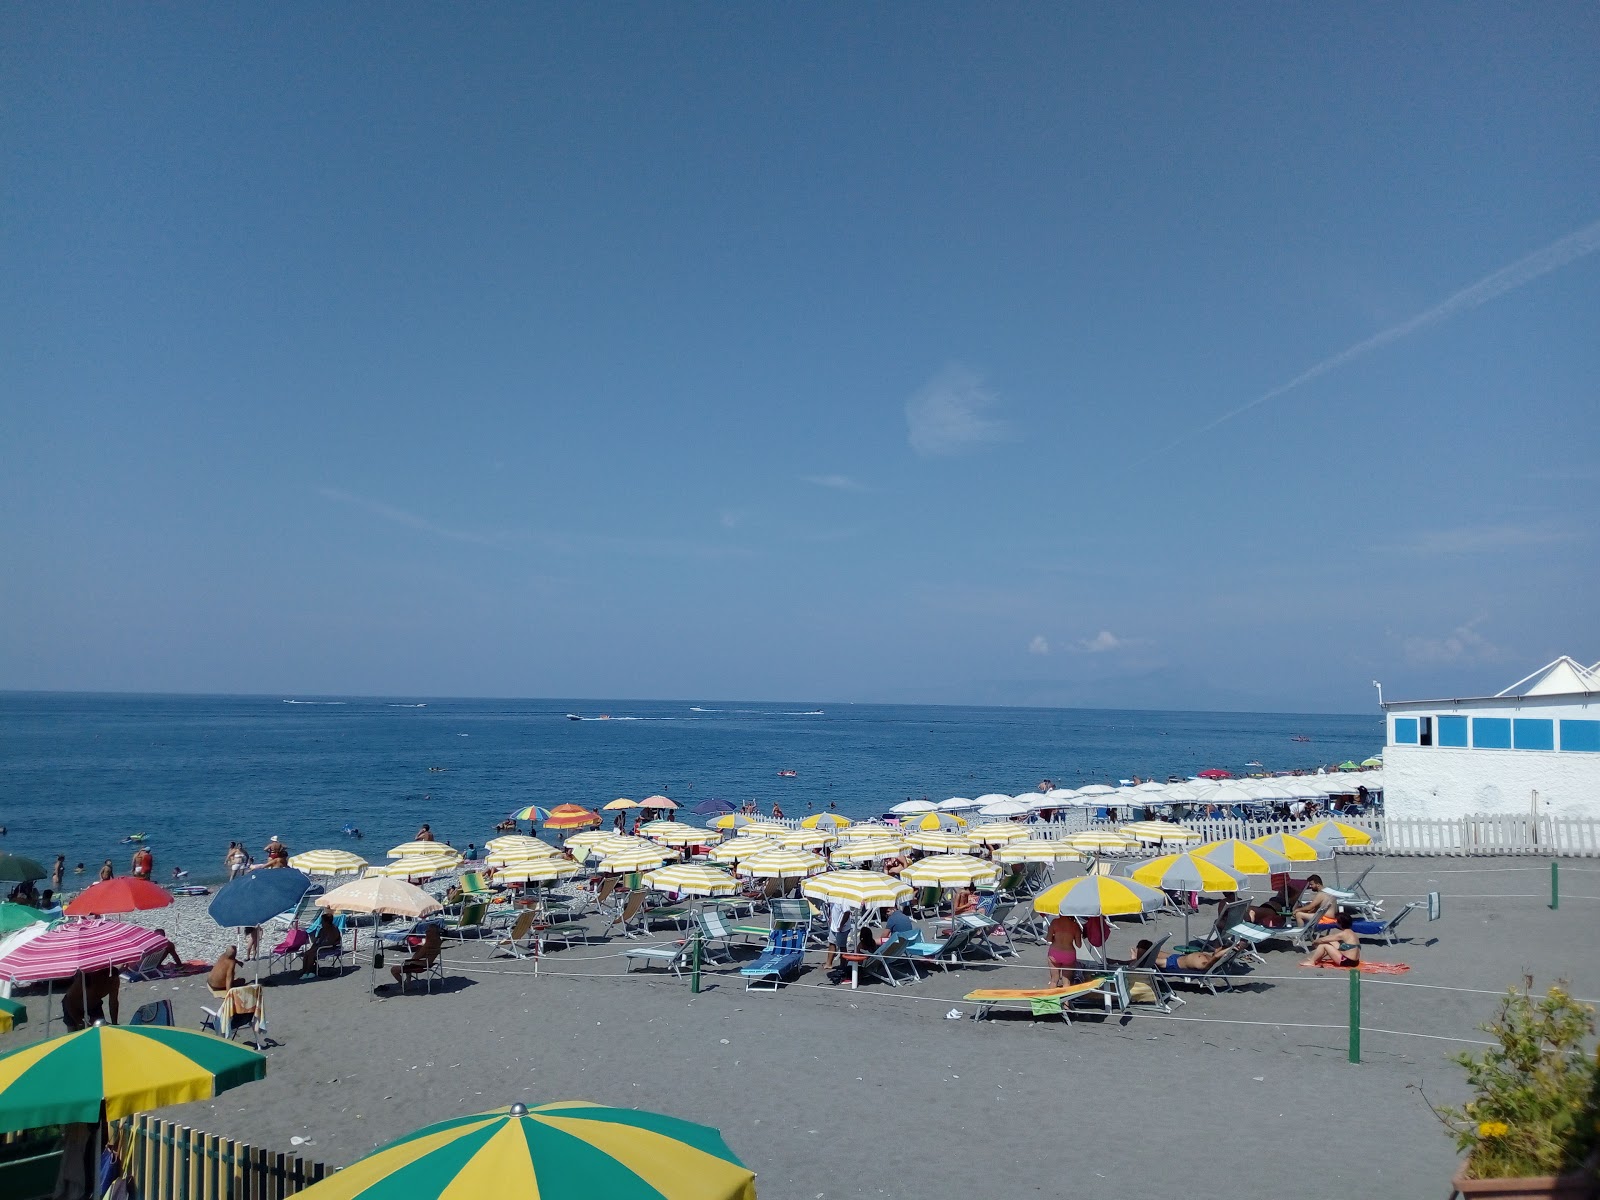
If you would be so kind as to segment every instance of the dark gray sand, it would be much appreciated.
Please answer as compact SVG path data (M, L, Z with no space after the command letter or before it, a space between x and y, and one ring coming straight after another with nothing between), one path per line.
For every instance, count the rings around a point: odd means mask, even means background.
M1531 973L1540 986L1565 977L1580 997L1600 997L1600 861L1563 863L1564 902L1551 912L1547 860L1380 859L1367 884L1394 908L1435 888L1445 897L1441 921L1414 912L1402 927L1413 942L1364 948L1369 960L1409 963L1403 977L1363 976L1363 1063L1345 1059L1349 984L1343 972L1297 968L1297 955L1278 950L1219 996L1191 991L1174 1016L972 1021L970 1006L952 1004L973 988L1042 986L1043 950L1025 945L1021 959L937 972L913 987L832 987L814 960L799 982L776 993L747 993L738 975L708 970L699 997L682 981L652 970L625 976L618 942L555 951L539 964L491 958L488 942L447 946L450 982L432 994L374 992L367 967L307 984L286 977L269 991L270 1064L266 1081L162 1114L203 1130L344 1165L380 1144L431 1121L509 1103L578 1098L660 1110L716 1126L757 1175L762 1200L1088 1194L1090 1190L1204 1200L1291 1193L1302 1199L1444 1195L1457 1155L1426 1103L1461 1099L1461 1073L1445 1057L1477 1039L1503 988ZM205 995L203 979L127 988L124 1012L141 999L172 995L182 1024L194 1027ZM1123 955L1151 927L1120 921L1110 951ZM8 1040L8 1049L43 1031L38 1022ZM1181 920L1156 925L1181 940ZM1370 860L1347 860L1346 875Z

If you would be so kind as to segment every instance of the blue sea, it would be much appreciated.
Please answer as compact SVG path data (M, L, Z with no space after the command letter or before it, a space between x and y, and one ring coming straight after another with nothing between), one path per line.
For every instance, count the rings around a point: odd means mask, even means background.
M0 846L49 862L60 852L94 872L107 856L125 873L133 847L121 840L132 831L146 833L160 881L179 865L197 882L216 880L230 839L257 850L277 834L295 851L345 845L376 861L425 822L456 846L485 842L497 821L524 804L597 806L615 798L665 794L688 809L711 798L781 805L789 817L835 807L850 817L873 815L906 798L1025 792L1047 778L1062 786L1194 773L1213 766L1244 774L1250 761L1272 769L1308 768L1367 757L1383 744L1381 716L1173 712L689 701L682 702L161 696L0 693L0 821L9 831ZM348 823L366 834L356 845L340 833Z

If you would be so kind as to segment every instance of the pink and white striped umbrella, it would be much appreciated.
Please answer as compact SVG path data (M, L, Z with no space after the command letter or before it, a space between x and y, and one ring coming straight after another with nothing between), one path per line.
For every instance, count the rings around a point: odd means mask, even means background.
M134 963L165 940L162 934L133 924L113 921L88 920L65 923L12 950L0 959L0 977L20 982L34 982L72 977L80 970L95 970Z

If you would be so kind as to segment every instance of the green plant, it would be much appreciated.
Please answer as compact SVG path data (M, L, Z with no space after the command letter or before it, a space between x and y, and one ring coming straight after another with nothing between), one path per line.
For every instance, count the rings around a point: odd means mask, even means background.
M1458 1149L1467 1153L1467 1178L1512 1178L1556 1174L1580 1166L1600 1137L1600 1056L1592 1057L1584 1053L1584 1044L1595 1032L1595 1009L1573 998L1559 982L1542 997L1534 995L1531 976L1507 992L1494 1019L1481 1028L1495 1037L1498 1044L1479 1055L1464 1053L1452 1057L1465 1070L1474 1098L1461 1107L1436 1110L1455 1135Z

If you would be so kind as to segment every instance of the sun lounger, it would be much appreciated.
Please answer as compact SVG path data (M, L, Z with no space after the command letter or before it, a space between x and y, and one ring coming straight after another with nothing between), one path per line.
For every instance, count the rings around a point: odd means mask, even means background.
M964 999L979 1005L973 1017L979 1020L985 1019L998 1005L1025 1005L1031 1012L1047 1006L1052 1012L1058 1007L1063 1018L1069 1025L1072 1000L1099 996L1103 1008L1127 1008L1125 987L1122 982L1122 972L1118 970L1080 983L1054 988L1030 989L979 989L967 994ZM1046 1002L1043 1006L1035 1003L1040 1001Z
M470 935L475 938L489 936L491 932L485 921L488 909L488 901L478 900L464 903L459 914L452 918L447 918L438 922L442 936L462 939Z
M604 931L607 935L619 927L624 937L632 938L643 929L642 913L645 901L645 893L642 889L628 892L625 902Z
M320 885L313 885L301 898L295 907L273 917L269 923L283 925L304 927L320 915L321 910L315 904L316 898L324 893L325 889Z
M913 960L935 964L947 972L949 963L958 963L962 961L961 955L973 938L975 931L972 927L958 925L942 941L932 942L919 940L906 944L905 951Z
M670 923L682 931L693 917L693 909L683 904L671 904L652 907L647 901L642 918L644 926L647 930L658 923Z
M851 962L854 968L853 979L859 977L860 969L864 967L869 976L876 974L894 987L900 986L902 968L907 982L913 982L922 979L910 950L910 943L900 935L895 935L873 951L863 954L845 954L845 960Z
M768 906L770 925L764 926L752 923L736 926L732 932L743 936L747 939L758 936L765 939L775 930L791 927L809 928L812 916L809 904L803 899L779 897L771 900Z
M720 965L731 965L733 961L731 952L733 931L726 922L722 914L712 910L702 910L696 918L702 946L702 953L705 961ZM722 957L717 956L720 950Z
M679 941L630 947L625 952L625 971L631 971L633 962L660 962L676 976L681 975L682 968L691 961L693 949L692 938Z
M506 934L496 939L490 958L501 956L502 952L515 959L525 959L533 956L538 946L533 936L536 914L530 909L522 912Z
M1165 945L1170 935L1164 934L1153 942L1142 955L1128 963L1125 969L1125 979L1130 1007L1145 1007L1168 1013L1186 1001L1174 992L1169 981L1154 968L1165 958Z
M1377 919L1357 919L1352 922L1352 929L1360 938L1381 941L1392 946L1399 940L1394 932L1406 915L1413 910L1427 907L1424 901L1413 901L1405 905L1387 920Z
M746 979L746 990L758 990L763 980L768 981L768 987L775 991L786 976L797 974L803 962L806 931L804 926L791 926L770 932L768 945L756 959L738 972Z
M1232 981L1226 969L1242 952L1237 944L1225 948L1209 968L1203 971L1193 971L1181 969L1169 969L1164 966L1165 956L1155 964L1155 973L1170 984L1183 983L1215 993L1220 982L1226 991L1232 989Z
M171 999L161 999L141 1005L133 1014L129 1022L130 1026L170 1026L174 1024Z

